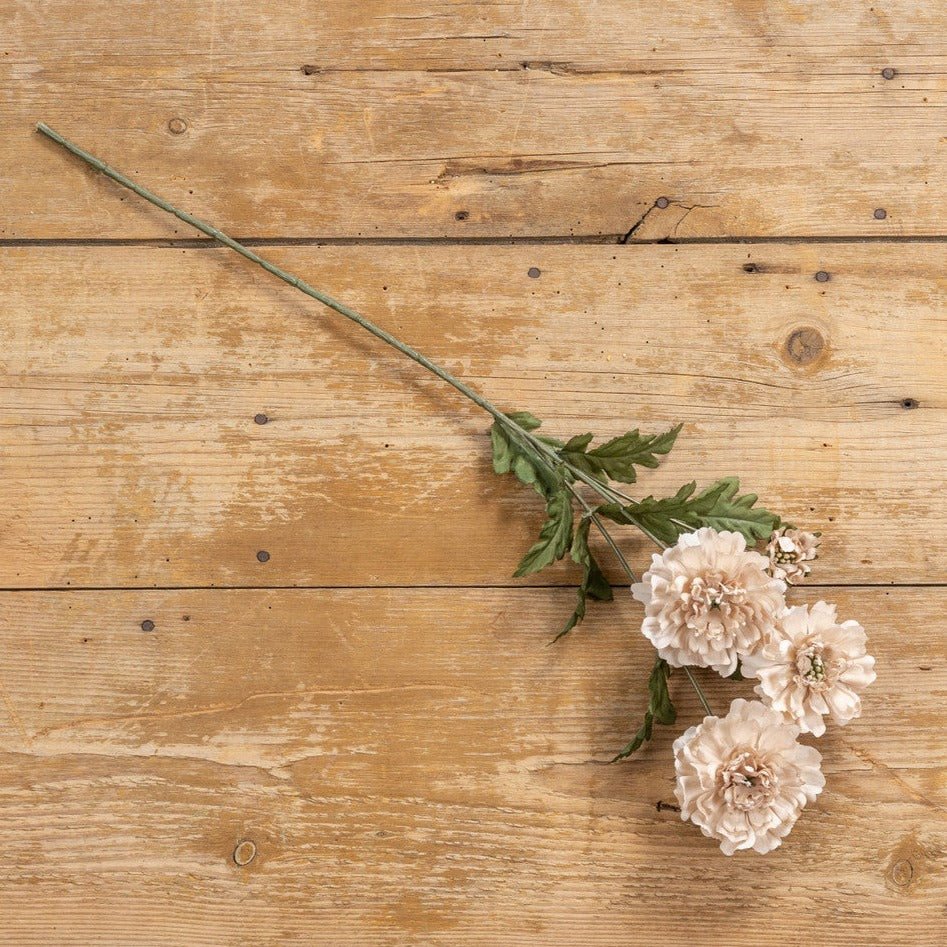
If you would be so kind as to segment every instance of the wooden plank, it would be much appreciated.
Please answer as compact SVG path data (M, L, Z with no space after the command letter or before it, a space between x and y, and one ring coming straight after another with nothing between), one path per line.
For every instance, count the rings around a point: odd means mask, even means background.
M631 5L620 0L575 5L546 0L528 3L326 2L211 4L171 0L148 14L136 0L82 6L0 0L5 33L0 61L0 181L0 238L165 237L177 232L168 219L127 201L31 131L38 120L45 120L189 209L241 234L264 236L397 236L618 235L634 231L634 239L754 235L944 235L947 216L943 123L947 7L904 0L873 7L719 0Z
M8 248L2 252L2 395L0 523L7 553L0 562L0 585L8 586L505 584L539 524L536 497L490 469L486 415L350 324L222 250L138 248ZM654 431L685 421L679 445L659 471L645 473L633 493L671 493L683 482L736 474L774 510L827 534L814 582L931 582L947 580L947 510L939 502L945 470L944 285L947 246L920 243L909 247L820 246L784 247L270 248L270 256L352 303L466 378L507 410L534 410L554 433L615 435L636 425ZM645 563L653 550L629 530L625 545L634 560ZM566 568L531 581L572 582Z
M867 625L880 676L866 697L864 718L821 739L828 787L776 855L724 858L710 841L655 803L672 800L671 740L699 715L684 679L671 682L681 717L632 762L603 765L642 713L649 646L636 631L641 609L627 596L555 648L543 647L572 599L567 590L230 591L11 593L0 595L0 794L2 942L10 944L445 944L684 944L713 942L929 945L942 929L947 845L944 628L947 590L832 589L841 613ZM751 688L704 674L715 707ZM255 858L238 867L232 853L245 840L255 845ZM811 590L793 593L796 601L816 599Z

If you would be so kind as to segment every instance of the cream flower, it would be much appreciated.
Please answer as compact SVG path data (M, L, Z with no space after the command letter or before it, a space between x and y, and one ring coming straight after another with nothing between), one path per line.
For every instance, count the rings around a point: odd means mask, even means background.
M738 533L702 528L696 532L680 536L676 545L653 557L651 567L632 588L633 596L646 605L642 632L656 647L659 655L675 667L690 665L715 668L724 677L735 672L739 658L751 652L768 639L777 617L785 608L785 583L767 574L768 562L761 554L747 550L744 537Z
M797 529L784 527L773 532L768 543L767 552L770 562L770 574L791 584L809 575L812 569L807 563L817 558L817 552L820 541L819 535Z
M835 606L819 601L811 607L799 606L788 609L779 622L773 639L757 653L744 659L742 669L745 676L760 678L754 691L769 705L803 730L820 737L825 731L824 715L829 715L836 724L843 725L861 714L861 701L858 693L875 680L874 658L866 653L866 633L857 622L850 620L838 624Z
M758 702L735 699L726 718L707 716L700 725L689 728L673 745L677 778L675 794L681 806L682 819L693 821L706 836L719 840L723 854L732 855L736 850L751 849L763 854L779 846L794 824L807 802L813 801L825 785L819 751L797 742L799 728L784 722L780 714Z

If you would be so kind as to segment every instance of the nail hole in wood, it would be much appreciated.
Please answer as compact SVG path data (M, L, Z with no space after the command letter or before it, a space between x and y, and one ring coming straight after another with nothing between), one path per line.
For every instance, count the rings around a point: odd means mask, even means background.
M901 400L900 405L901 403L902 408L909 410L915 409L919 407L919 402L914 398L909 397Z
M460 210L455 213L455 219L459 221L463 221L469 219L469 211L464 210Z

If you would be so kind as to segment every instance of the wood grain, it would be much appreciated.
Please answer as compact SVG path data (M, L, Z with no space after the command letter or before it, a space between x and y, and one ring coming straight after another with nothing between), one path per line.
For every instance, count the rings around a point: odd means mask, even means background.
M947 8L937 3L812 4L794 0L594 0L293 0L289 2L0 0L0 947L234 947L238 944L390 947L940 945L947 921L947 627L947 391L944 302L947 298ZM573 570L509 578L541 519L534 497L490 471L485 415L355 328L118 190L34 134L41 119L191 211L267 247L264 254L352 304L462 376L505 409L532 409L553 433L656 431L684 421L679 447L632 489L638 496L735 473L776 512L825 533L812 587L792 591L794 602L828 598L867 627L879 674L860 720L819 740L829 785L776 854L728 859L673 811L671 741L701 713L684 680L671 680L680 718L630 763L606 765L640 723L652 656L626 592L555 647L545 647L574 604ZM752 688L703 675L715 709ZM639 567L653 550L632 534L621 545Z
M0 0L5 33L0 61L0 180L0 238L168 237L175 228L140 207L114 200L107 186L32 132L42 119L175 201L242 235L301 237L579 235L647 239L763 235L944 235L947 169L942 111L947 101L947 7L907 0L871 6L723 0L653 4L609 0L593 3L364 2L312 0L227 4L171 0L147 12L137 0L102 5Z
M0 524L8 553L0 562L0 583L7 587L159 585L505 585L542 518L532 493L490 470L487 416L365 333L221 249L32 248L2 250L2 396ZM934 582L947 580L947 513L942 502L947 394L944 372L944 280L947 246L922 243L908 247L797 247L269 248L272 258L354 304L470 381L502 407L534 410L554 433L614 435L637 425L655 432L685 421L678 450L632 489L638 495L670 493L695 475L703 482L735 473L774 510L827 534L815 579L824 582ZM629 531L626 548L637 562L647 562L653 549ZM540 583L573 581L564 569L532 578Z
M943 925L944 857L947 848L944 637L945 590L833 589L841 614L864 622L878 661L879 681L866 696L865 718L820 740L829 786L776 855L723 858L694 828L655 804L673 801L670 742L699 711L685 681L672 681L681 717L632 762L604 765L641 716L650 646L636 631L640 608L627 596L555 648L543 647L572 598L567 590L451 590L443 590L4 593L0 598L0 827L5 846L0 872L4 944L528 944L707 943L934 944ZM750 690L705 674L713 704ZM253 859L238 867L232 853L246 840L256 846ZM793 599L811 601L824 592L798 589Z

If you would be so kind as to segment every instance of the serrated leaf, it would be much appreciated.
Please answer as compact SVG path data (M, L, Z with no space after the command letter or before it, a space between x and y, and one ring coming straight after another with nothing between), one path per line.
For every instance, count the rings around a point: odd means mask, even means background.
M557 478L551 473L546 465L537 462L537 456L515 440L506 427L497 421L491 426L491 441L493 456L493 470L500 475L511 472L523 483L530 486L547 499L558 482ZM507 416L524 430L536 430L542 423L529 412L516 412Z
M588 547L588 538L591 520L584 516L575 531L570 550L572 560L583 567L583 579L577 590L577 599L575 608L564 626L552 641L554 642L568 633L584 619L588 597L601 601L611 601L613 597L612 589L593 556Z
M686 484L672 497L655 499L652 495L637 503L624 506L609 504L599 507L598 512L616 522L633 523L666 545L672 545L682 533L694 531L704 526L741 533L751 545L768 536L779 522L779 518L768 510L755 507L756 495L736 496L739 486L738 478L731 477L722 479L695 496L696 482Z
M584 472L601 480L611 480L624 483L633 483L636 479L635 466L653 468L658 466L658 456L667 454L671 449L681 429L680 425L658 435L644 436L636 429L589 450L588 446L593 438L591 434L579 435L569 440L560 452L563 459Z
M563 557L571 545L572 535L573 512L571 494L561 485L547 498L547 519L540 532L539 539L524 556L513 576L520 577L537 572Z
M641 726L635 736L610 762L616 762L631 755L652 738L653 726L655 722L665 725L673 724L676 720L676 710L668 692L668 678L670 674L670 666L662 659L657 657L648 681L649 695L649 703Z

